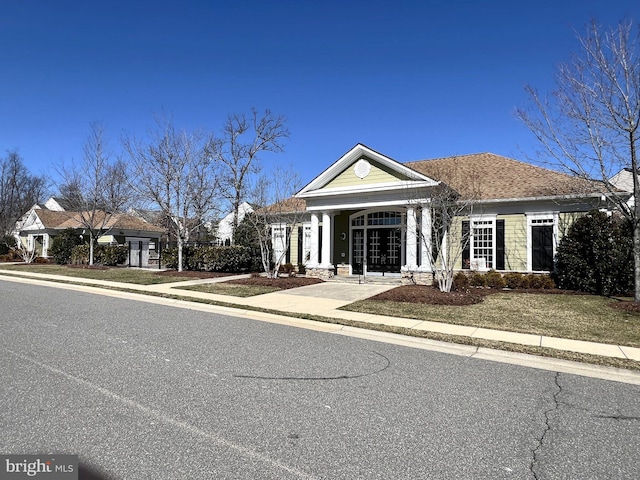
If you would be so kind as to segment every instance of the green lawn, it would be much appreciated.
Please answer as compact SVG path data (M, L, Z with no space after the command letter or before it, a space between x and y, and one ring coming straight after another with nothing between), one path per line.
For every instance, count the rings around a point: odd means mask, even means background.
M262 294L269 293L281 290L280 288L275 287L251 285L234 284L221 282L223 283L216 283L197 285L192 285L177 287L181 290L188 290L221 295L226 295L238 297L249 297Z
M621 311L607 306L616 300L602 297L586 295L501 293L490 295L481 303L469 306L442 306L384 301L364 300L342 307L346 310L392 316L525 333L631 346L640 348L640 315Z
M0 270L7 270L34 273L39 273L89 279L101 280L146 285L177 282L184 281L193 279L173 276L159 276L156 272L131 268L111 268L103 270L99 269L79 268L72 268L67 266L43 264L36 264L4 265L0 263Z
M368 299L347 305L342 309L353 311L518 332L636 347L640 347L640 314L621 311L608 306L616 300L590 295L536 294L522 293L499 293L487 296L482 303L469 306L446 306L374 300ZM53 265L0 265L0 269L15 271L50 274L89 279L96 279L148 285L152 284L190 280L186 277L161 276L152 271L122 268L104 270L75 268ZM427 332L420 332L421 336L448 341L536 354L625 368L640 369L639 362L559 351L546 348L503 344L499 342ZM252 296L279 290L273 287L224 283L184 286L185 289L238 297ZM299 314L294 316L322 321L336 322L366 328L371 328L407 334L417 334L406 329L370 325L359 322L315 317L311 314ZM211 300L191 299L195 301L234 307L231 297L228 303ZM174 298L188 299L188 292L183 295L168 296Z

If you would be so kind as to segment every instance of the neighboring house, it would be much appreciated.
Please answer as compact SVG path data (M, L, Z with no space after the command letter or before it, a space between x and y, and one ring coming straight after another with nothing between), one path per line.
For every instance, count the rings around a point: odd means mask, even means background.
M566 228L577 216L595 208L612 208L597 184L494 154L484 153L405 163L400 163L361 144L357 144L295 195L294 210L305 210L306 216L301 224L294 226L286 260L292 263L304 263L308 275L324 278L361 273L368 275L388 275L409 278L420 283L432 283L434 270L429 253L432 248L434 222L430 202L438 188L447 185L473 206L465 216L460 216L452 227L448 241L459 242L463 232L470 232L456 268L467 269L530 272L547 272L553 270L553 260L558 242ZM280 225L273 225L274 249L278 244Z
M615 175L609 179L609 183L614 186L614 187L630 194L627 203L632 208L634 204L634 197L633 195L634 189L632 169L630 168L624 168Z
M234 212L230 212L218 222L216 232L215 230L216 244L221 245L229 245L233 243L233 226ZM247 213L252 213L254 210L252 206L246 202L240 203L238 214L238 224L241 223Z
M107 223L103 234L98 240L98 244L109 245L129 245L129 265L145 267L152 263L157 262L159 255L158 245L161 237L166 234L165 230L150 224L141 219L128 214L113 214ZM87 235L77 212L46 209L36 205L17 223L14 234L30 252L35 250L37 256L48 257L52 239L63 230L70 228L76 229L81 237Z
M65 199L58 197L51 197L39 208L43 208L54 211L73 211L74 209L71 203Z

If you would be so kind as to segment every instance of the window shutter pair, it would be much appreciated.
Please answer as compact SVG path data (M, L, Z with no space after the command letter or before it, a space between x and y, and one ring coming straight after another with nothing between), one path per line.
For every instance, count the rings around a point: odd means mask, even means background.
M505 270L505 234L504 219L497 219L495 227L496 235L495 241L496 255L495 270ZM462 259L462 269L470 269L470 262L471 254L470 221L466 220L462 222L462 240L463 244Z

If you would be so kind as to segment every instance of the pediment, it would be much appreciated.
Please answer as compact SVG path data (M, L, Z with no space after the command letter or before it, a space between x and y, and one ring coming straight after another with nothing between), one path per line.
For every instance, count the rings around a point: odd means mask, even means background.
M295 197L304 198L323 195L337 195L370 191L391 190L402 188L414 188L436 186L438 182L400 163L361 144L357 144L307 185Z
M39 230L44 229L44 226L40 220L34 208L29 213L26 218L22 223L21 228L23 230Z

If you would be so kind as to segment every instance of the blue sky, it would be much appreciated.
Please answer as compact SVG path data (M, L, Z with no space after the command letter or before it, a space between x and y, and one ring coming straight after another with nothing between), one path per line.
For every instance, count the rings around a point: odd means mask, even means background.
M122 134L143 135L154 123L154 116L162 111L171 113L178 128L219 130L228 114L268 108L287 117L291 136L284 153L264 160L267 168L275 161L293 166L305 184L359 141L399 161L405 161L487 151L524 160L534 155L537 140L513 115L515 107L527 105L523 86L528 83L544 91L552 87L555 65L579 49L574 33L593 18L608 26L626 17L640 22L639 0L435 1L271 1L108 0L22 0L0 4L0 152L17 149L32 172L55 175L54 165L80 158L90 122L102 122L115 154Z

